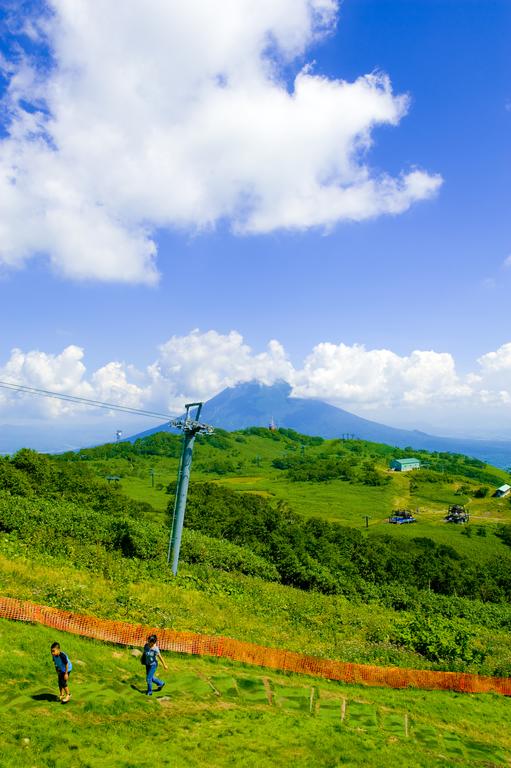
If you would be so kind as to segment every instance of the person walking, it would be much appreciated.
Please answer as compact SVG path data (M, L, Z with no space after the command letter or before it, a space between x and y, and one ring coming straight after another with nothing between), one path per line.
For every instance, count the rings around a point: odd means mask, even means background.
M167 665L161 655L160 650L157 644L157 636L153 634L147 638L147 642L144 647L143 656L143 660L146 666L147 696L152 696L153 690L153 682L157 687L157 692L161 691L166 683L155 676L159 661L166 671Z
M60 694L60 699L63 704L68 703L71 697L68 685L69 675L72 669L72 664L68 656L62 651L58 642L54 642L51 646L51 654L58 676L58 682Z

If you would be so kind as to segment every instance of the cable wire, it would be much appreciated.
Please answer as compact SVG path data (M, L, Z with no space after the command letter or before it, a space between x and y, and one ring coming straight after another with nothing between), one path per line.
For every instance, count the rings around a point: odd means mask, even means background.
M46 390L10 382L0 381L0 388L18 392L46 397L85 406L102 408L107 410L111 410L170 421L173 417L168 414L164 414L156 412L119 405L63 393L58 393Z

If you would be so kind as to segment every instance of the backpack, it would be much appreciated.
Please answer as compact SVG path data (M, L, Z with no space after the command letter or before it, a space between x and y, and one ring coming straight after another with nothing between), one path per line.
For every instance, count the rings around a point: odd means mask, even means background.
M146 645L140 658L141 664L147 667L156 662L156 651Z

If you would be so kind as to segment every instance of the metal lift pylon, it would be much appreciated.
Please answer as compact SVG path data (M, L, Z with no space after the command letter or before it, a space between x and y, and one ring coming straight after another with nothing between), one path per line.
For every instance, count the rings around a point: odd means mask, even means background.
M194 440L197 434L212 434L215 430L212 426L199 422L203 402L185 404L186 412L184 418L171 421L169 425L183 431L183 445L178 474L174 507L167 559L167 565L172 561L171 567L173 575L177 575L182 534L193 453ZM197 408L194 419L189 415L192 408Z

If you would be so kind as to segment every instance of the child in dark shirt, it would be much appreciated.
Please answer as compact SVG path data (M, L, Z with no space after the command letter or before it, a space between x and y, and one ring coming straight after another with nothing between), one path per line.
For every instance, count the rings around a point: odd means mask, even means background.
M58 642L54 642L51 646L51 652L53 660L58 676L58 682L60 693L60 699L62 703L68 703L71 697L68 685L69 675L72 669L72 664L68 656L62 651Z

